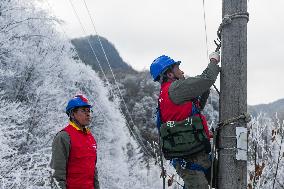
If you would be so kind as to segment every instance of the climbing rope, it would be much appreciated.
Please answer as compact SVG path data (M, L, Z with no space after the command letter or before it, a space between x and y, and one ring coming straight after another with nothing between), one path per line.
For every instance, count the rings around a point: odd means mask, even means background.
M231 24L233 19L239 18L243 18L247 19L247 23L249 20L249 13L247 12L237 12L239 13L235 13L230 15L225 15L223 19L222 18L222 22L219 27L217 31L217 35L220 40L221 38L221 34L223 29L226 25Z
M238 121L242 120L246 123L250 122L251 121L251 117L250 114L246 113L242 113L241 115L234 117L228 119L218 123L217 125L218 127L214 129L213 130L213 143L211 151L212 160L211 163L211 172L210 185L210 189L212 189L213 179L214 170L213 172L214 165L214 161L216 156L217 150L218 152L221 150L245 150L247 149L235 148L228 148L218 147L218 149L216 148L216 144L217 132L225 126L228 125L235 123ZM216 180L215 181L216 183Z
M251 121L251 117L250 114L246 113L242 113L241 115L234 117L228 119L221 122L216 125L218 125L217 129L221 129L222 127L227 125L232 124L240 120L242 120L246 123L250 122Z
M216 46L215 52L218 52L220 50L221 46L221 34L223 29L226 25L231 24L233 19L240 18L246 18L248 23L249 19L249 13L247 12L238 12L240 13L235 13L231 15L225 15L221 23L218 28L217 33L217 42L215 39L214 42ZM213 86L219 95L220 95L220 93L217 87L216 87L214 83ZM206 21L204 18L205 25L206 27ZM207 37L207 32L206 34L206 39ZM203 4L204 2L204 0L203 0ZM205 8L204 11L205 12ZM205 15L205 13L203 14Z
M240 12L229 15L225 15L217 31L218 41L218 43L215 39L214 42L216 45L217 46L215 51L219 51L221 47L221 35L223 28L227 25L231 24L233 19L240 18L246 18L248 23L249 19L249 13L247 12ZM240 115L240 116L229 119L222 122L218 123L218 126L223 126L234 122L240 119L244 119L247 122L251 121L249 120L251 119L249 114L248 113L244 113ZM217 91L219 95L221 94ZM218 89L215 87L214 85L215 89Z

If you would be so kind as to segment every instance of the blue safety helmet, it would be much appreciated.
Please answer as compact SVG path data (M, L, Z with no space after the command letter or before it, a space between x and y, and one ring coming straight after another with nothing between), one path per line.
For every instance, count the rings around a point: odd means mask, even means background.
M159 80L159 76L163 73L169 68L173 65L175 64L179 64L182 62L178 61L175 61L171 58L165 55L163 55L155 59L152 63L150 67L150 72L155 82Z
M89 103L87 98L82 95L77 95L69 101L67 106L66 109L66 113L69 117L70 112L74 109L79 107L83 107L92 108L92 107Z

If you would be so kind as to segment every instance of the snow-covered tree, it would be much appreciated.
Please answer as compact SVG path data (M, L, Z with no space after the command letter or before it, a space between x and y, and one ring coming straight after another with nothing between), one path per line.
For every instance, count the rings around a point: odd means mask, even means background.
M79 93L85 94L94 105L94 118L91 124L91 128L98 143L98 166L101 188L121 189L130 188L157 188L161 186L159 179L159 168L150 162L150 168L146 169L145 165L139 161L141 155L138 151L138 145L131 137L124 118L119 109L119 100L110 101L108 92L103 83L92 69L73 57L78 57L70 42L57 32L55 28L57 20L51 17L45 12L35 7L32 0L1 0L0 5L0 125L0 139L1 143L0 154L0 188L51 188L50 176L52 171L49 167L51 152L51 145L54 135L67 124L67 117L64 111L67 102L70 98Z
M269 118L264 114L260 114L256 119L255 117L249 125L249 145L248 158L249 156L248 167L249 174L248 183L248 188L259 188L264 189L269 188L273 189L284 188L284 163L283 159L284 155L284 123L279 121L276 114L275 119Z

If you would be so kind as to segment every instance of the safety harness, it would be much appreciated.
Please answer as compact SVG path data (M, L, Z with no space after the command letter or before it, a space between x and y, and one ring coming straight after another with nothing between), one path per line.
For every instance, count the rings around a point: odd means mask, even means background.
M198 164L191 162L186 162L184 159L195 154L204 150L209 153L210 151L210 143L206 135L202 122L199 105L199 98L192 99L192 109L191 113L188 118L182 121L169 121L163 124L161 118L160 106L158 101L157 116L157 126L160 136L161 146L163 154L166 159L171 160L172 165L175 167L178 162L181 166L181 167L185 169L201 171L207 174L209 169L207 169Z

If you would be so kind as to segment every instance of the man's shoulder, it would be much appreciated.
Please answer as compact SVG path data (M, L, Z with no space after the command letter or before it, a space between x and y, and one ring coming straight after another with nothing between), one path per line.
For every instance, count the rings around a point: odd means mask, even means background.
M170 88L168 89L173 90L178 87L184 87L189 84L193 83L201 79L197 76L195 77L188 77L185 79L181 79L173 81L170 85Z
M68 136L67 130L66 132L64 129L60 130L56 135L62 136L66 136L67 135Z
M70 140L70 136L69 135L65 130L62 130L58 132L55 137L55 140L68 140L66 141Z

